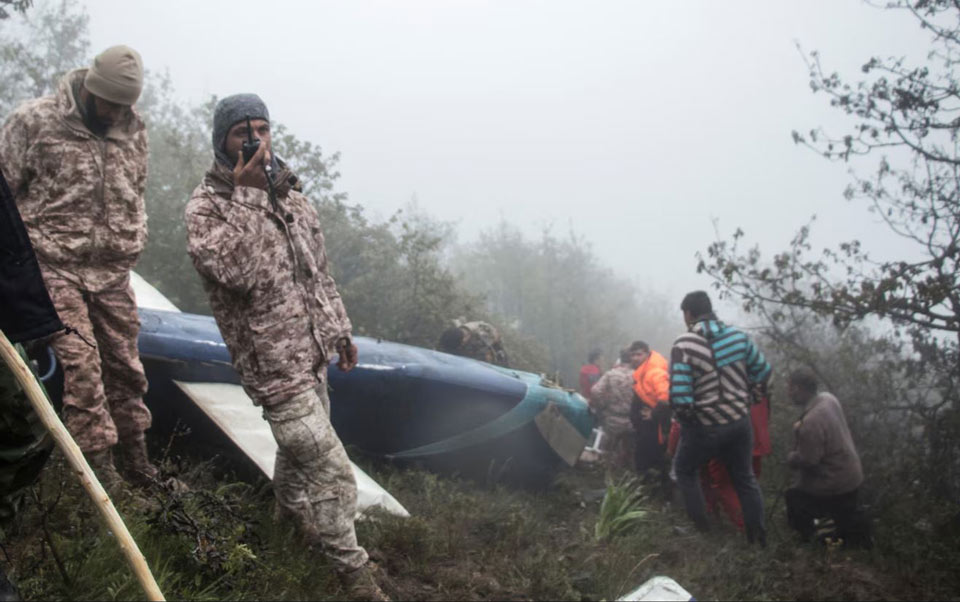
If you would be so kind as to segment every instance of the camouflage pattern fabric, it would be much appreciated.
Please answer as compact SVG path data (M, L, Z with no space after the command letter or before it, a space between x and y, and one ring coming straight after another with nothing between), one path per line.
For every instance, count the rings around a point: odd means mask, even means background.
M502 366L508 368L508 359L505 351L502 346L501 337L497 329L487 322L479 321L465 322L458 325L465 335L458 354L459 355Z
M96 137L84 126L75 96L86 69L69 72L62 80L56 94L23 103L13 111L0 131L0 161L44 273L52 273L86 291L95 292L117 288L134 265L145 244L147 233L143 196L147 174L147 138L145 126L133 108L101 138Z
M137 348L139 325L134 295L128 275L121 288L96 292L82 290L65 280L45 275L48 291L63 322L76 329L85 340L96 344L95 349L75 334L59 334L50 342L64 371L63 420L82 452L98 451L115 445L119 438L131 439L151 427L151 414L142 399L147 390L147 382Z
M245 390L262 409L278 444L273 487L280 510L294 517L307 540L321 545L343 574L362 568L367 560L367 553L357 545L353 523L356 511L356 485L347 455L329 420L329 400L326 390L326 367L338 340L351 336L351 325L333 279L329 274L319 217L307 198L295 190L296 177L284 167L277 177L279 211L274 210L265 191L248 187L234 187L232 173L217 163L194 192L186 210L188 250L208 294L213 312Z
M309 543L319 545L334 562L339 573L349 573L363 567L368 559L366 551L358 545L354 527L357 498L356 482L346 453L329 420L329 398L324 383L316 389L309 389L281 403L265 406L263 413L270 426L278 445L273 482L277 503L282 513L293 517Z
M276 176L280 211L273 210L266 191L248 187L233 187L233 173L216 163L196 190L186 208L189 253L205 287L216 320L247 394L259 405L274 403L320 385L338 340L350 337L352 328L334 281L330 274L318 215L307 198L295 189L296 177L285 168Z
M36 481L53 448L53 440L40 421L13 373L5 363L0 360L0 525L13 518L21 506L26 489ZM17 352L27 361L21 346L16 345Z
M630 418L630 410L633 397L633 370L631 366L622 364L616 366L604 374L591 389L591 407L597 415L605 433L612 436L632 432L633 428Z
M603 439L602 446L605 452L604 459L605 464L609 467L621 470L634 470L634 465L633 461L636 447L636 433L632 431L628 431L607 436Z

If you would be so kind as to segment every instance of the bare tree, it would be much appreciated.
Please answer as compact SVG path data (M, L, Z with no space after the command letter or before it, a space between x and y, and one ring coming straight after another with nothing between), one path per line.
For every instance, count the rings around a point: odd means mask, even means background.
M913 243L918 259L874 261L858 241L851 241L817 255L811 254L809 224L800 229L788 249L766 262L757 248L742 250L744 232L738 230L730 241L716 241L700 259L699 270L713 276L719 289L742 298L748 311L762 302L809 308L841 325L870 315L890 319L897 323L960 335L960 157L957 134L960 123L960 84L953 70L960 56L960 3L944 0L897 1L887 6L893 10L903 10L931 33L931 49L921 65L911 65L903 58L870 58L862 67L864 79L852 84L838 74L824 71L819 54L814 51L807 60L813 92L828 95L831 105L852 117L852 128L838 137L818 128L805 133L793 132L793 139L833 160L846 161L854 156L877 155L879 160L872 175L855 178L845 192L846 198L864 201L869 211L881 217L891 232Z

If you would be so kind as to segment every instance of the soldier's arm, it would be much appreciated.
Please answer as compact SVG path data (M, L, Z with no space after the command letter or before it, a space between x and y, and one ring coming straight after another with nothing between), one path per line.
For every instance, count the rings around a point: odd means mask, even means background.
M608 376L610 371L599 378L590 388L590 396L588 400L588 404L595 409L602 409L607 403L608 384L610 379Z
M141 206L145 207L145 194L148 176L148 161L149 151L147 133L145 129L140 132L137 142L137 162L137 171L136 190L141 202ZM148 229L148 223L145 219L143 227L146 235Z
M338 335L335 340L351 337L352 326L334 279L330 274L323 233L318 229L316 233L317 259L320 272L319 276L327 299L338 319L339 324L337 326Z
M0 131L0 168L2 168L10 189L16 198L22 193L29 180L29 171L26 159L31 137L28 124L22 111L16 110L7 120Z
M201 275L232 291L246 293L254 287L262 258L264 235L263 229L268 218L237 203L218 201L212 193L202 192L195 194L188 205L186 212L188 251L195 267ZM265 196L263 191L238 186L234 191L234 197L242 202L257 191Z
M137 142L138 159L137 172L137 193L142 199L145 193L148 176L148 139L146 130L142 130L139 135Z

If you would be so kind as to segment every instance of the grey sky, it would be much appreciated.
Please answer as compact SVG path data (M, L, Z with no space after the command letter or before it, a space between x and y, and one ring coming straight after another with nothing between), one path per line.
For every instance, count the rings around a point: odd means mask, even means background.
M791 142L790 130L844 123L821 96L812 95L795 41L821 52L825 65L855 78L862 63L874 53L922 56L927 39L907 14L874 9L856 0L717 2L623 2L406 0L369 2L131 1L87 0L94 50L120 42L139 48L149 69L168 69L179 95L192 100L244 91L258 92L268 103L272 116L328 152L342 151L340 188L381 217L407 204L414 195L428 214L457 223L461 241L503 218L534 234L549 223L560 233L571 227L592 242L599 255L620 273L673 296L708 282L695 274L693 254L713 240L713 217L726 233L741 225L766 251L780 250L809 215L818 213L818 243L858 237L889 251L894 243L861 207L842 200L848 166L832 164Z

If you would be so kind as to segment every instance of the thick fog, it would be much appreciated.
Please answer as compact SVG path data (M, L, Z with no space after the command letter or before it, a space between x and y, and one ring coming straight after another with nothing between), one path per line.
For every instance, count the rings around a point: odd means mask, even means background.
M927 38L910 17L854 1L754 2L491 2L438 0L359 2L220 2L87 0L93 50L123 42L140 49L149 70L168 70L179 96L194 101L251 90L266 99L274 119L289 125L296 134L342 154L340 190L383 217L415 200L430 215L457 223L460 240L468 240L503 218L532 234L551 225L556 233L572 229L589 239L602 259L622 274L671 295L709 283L695 272L694 253L714 239L714 219L726 235L739 226L767 251L778 251L812 214L818 214L815 242L825 244L856 237L887 251L898 243L859 206L842 199L849 166L830 162L791 142L791 130L826 125L840 134L845 119L809 89L806 68L796 45L821 52L825 66L856 79L860 66L874 53L918 55Z

